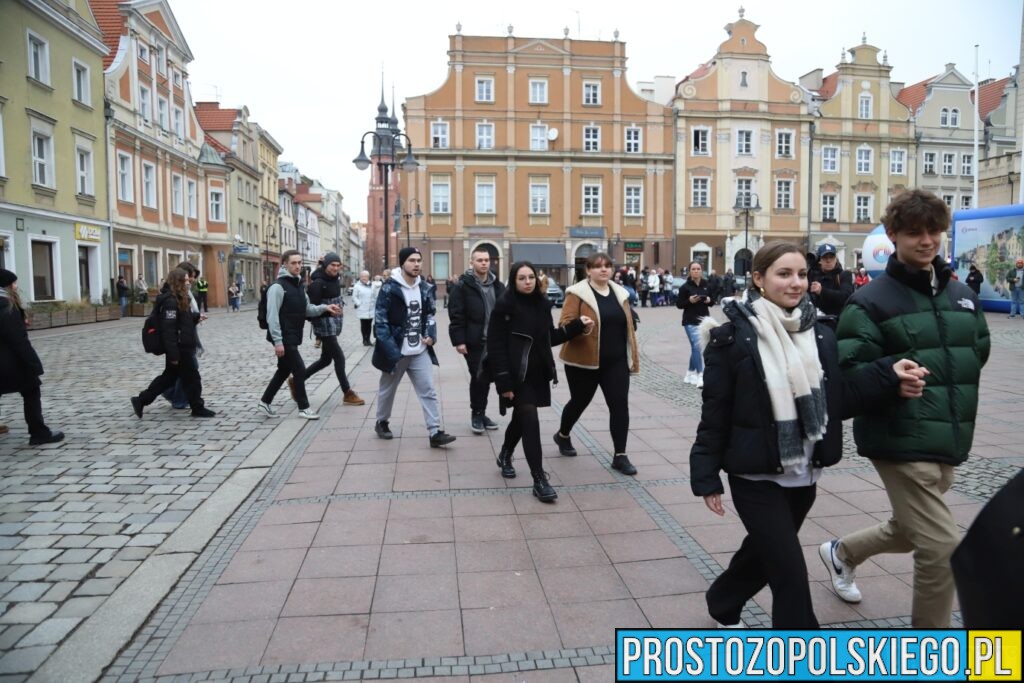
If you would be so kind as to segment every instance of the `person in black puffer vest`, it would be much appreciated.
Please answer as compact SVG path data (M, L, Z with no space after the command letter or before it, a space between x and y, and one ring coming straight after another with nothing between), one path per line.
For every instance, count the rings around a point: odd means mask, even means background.
M277 370L267 387L257 407L268 416L277 416L272 407L273 398L289 376L293 381L292 388L294 397L299 409L299 416L308 419L318 419L319 415L310 408L305 388L306 367L298 348L301 344L306 317L317 317L326 312L338 316L342 315L340 307L335 304L312 305L298 277L302 267L302 254L296 250L288 250L282 256L282 265L277 281L267 289L267 341L273 344L277 360Z
M343 393L343 404L357 407L366 403L351 388L345 369L345 358L337 338L342 329L343 317L325 313L311 320L315 335L321 340L321 357L306 369L305 380L333 363L338 380ZM322 267L313 272L308 292L309 302L315 305L332 304L341 307L343 304L340 277L341 259L335 252L328 252L322 260ZM289 377L289 387L294 386L294 381Z
M165 391L172 388L180 378L193 417L213 417L217 413L205 407L201 394L202 387L197 365L189 360L195 355L198 345L196 326L199 321L199 313L192 310L189 294L189 276L183 269L175 268L169 274L154 304L155 309L158 313L158 323L165 351L165 367L163 372L151 381L149 387L136 396L130 398L135 415L141 419L144 407L150 404Z
M829 244L824 244L817 249L817 263L808 272L809 292L812 303L829 318L822 321L835 330L840 313L855 290L852 273L845 270L838 260L836 246Z

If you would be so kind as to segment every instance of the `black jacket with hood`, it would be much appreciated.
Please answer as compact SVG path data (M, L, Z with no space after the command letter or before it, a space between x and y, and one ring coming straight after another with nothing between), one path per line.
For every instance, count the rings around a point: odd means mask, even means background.
M483 291L475 274L470 268L458 278L448 294L449 334L453 346L466 345L472 347L480 346L483 342L487 317ZM492 272L487 276L491 279L496 303L505 292L505 285L498 280Z

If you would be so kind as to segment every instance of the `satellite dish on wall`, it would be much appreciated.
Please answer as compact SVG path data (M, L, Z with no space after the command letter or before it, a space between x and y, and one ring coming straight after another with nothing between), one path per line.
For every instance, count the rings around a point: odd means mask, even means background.
M554 141L558 138L559 134L559 130L556 128L549 128L547 135L549 141Z

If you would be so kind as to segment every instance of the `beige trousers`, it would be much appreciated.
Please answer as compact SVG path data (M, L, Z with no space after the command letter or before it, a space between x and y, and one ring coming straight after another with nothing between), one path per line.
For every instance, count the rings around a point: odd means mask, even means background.
M843 537L837 553L841 559L855 566L876 554L914 552L914 581L912 611L912 627L917 628L949 628L955 589L950 558L960 540L960 532L943 496L953 483L955 469L949 465L930 462L897 463L875 460L873 464L883 482L892 507L892 517L887 522L855 532Z

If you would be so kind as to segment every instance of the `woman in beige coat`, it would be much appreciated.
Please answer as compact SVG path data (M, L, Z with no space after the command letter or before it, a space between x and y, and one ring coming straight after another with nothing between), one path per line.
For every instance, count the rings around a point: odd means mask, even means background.
M562 412L560 428L553 437L562 455L573 456L577 454L570 437L570 432L600 387L609 409L611 433L614 447L613 468L627 475L634 475L637 471L626 456L626 445L629 426L628 397L629 375L639 373L639 358L634 319L627 289L611 281L614 263L606 253L595 253L586 262L587 278L567 289L559 326L564 326L575 319L585 316L595 321L594 329L563 344L560 356L564 363L571 398Z

